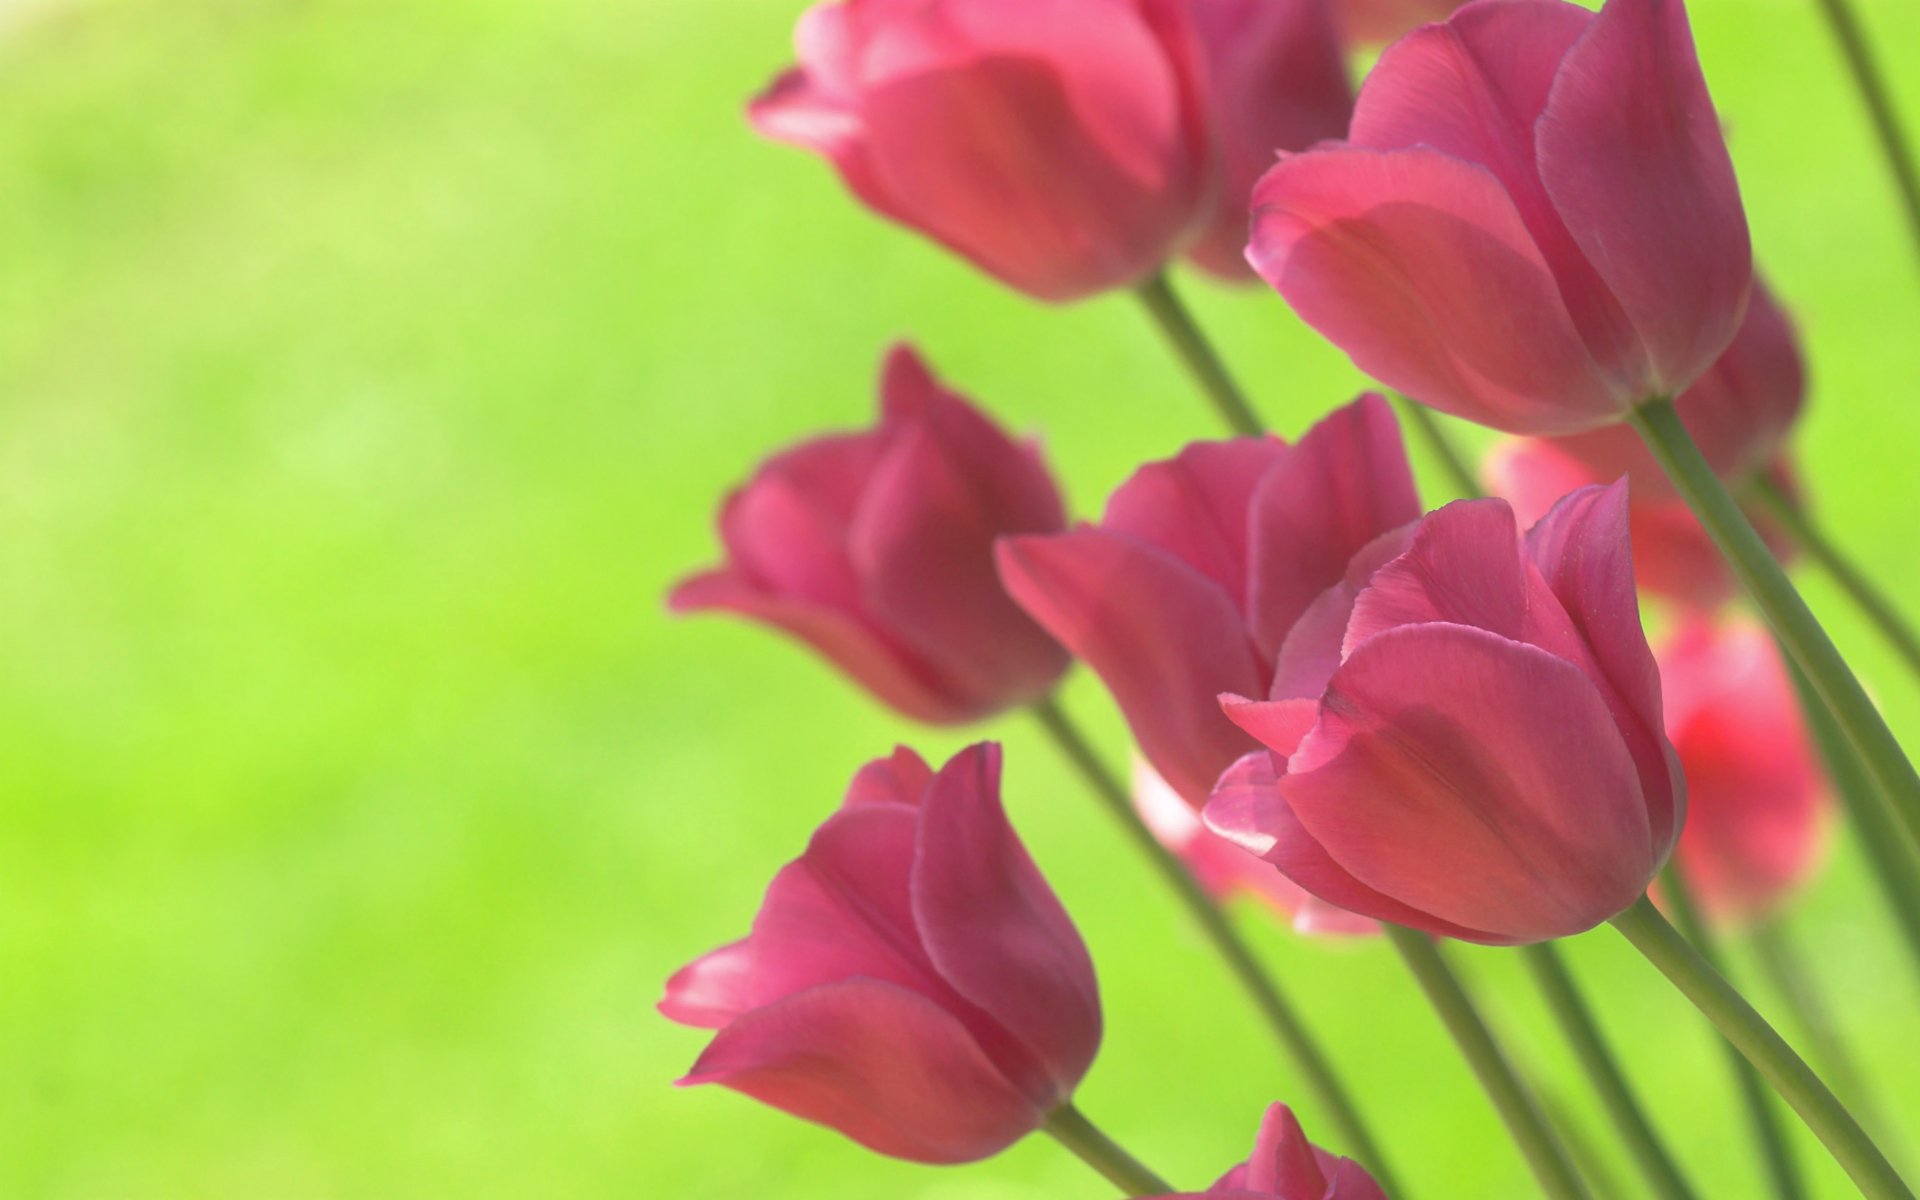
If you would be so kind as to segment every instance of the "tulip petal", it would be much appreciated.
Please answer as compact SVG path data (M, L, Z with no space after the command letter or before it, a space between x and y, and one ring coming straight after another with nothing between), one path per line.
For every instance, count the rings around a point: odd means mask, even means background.
M1248 608L1257 645L1268 660L1276 658L1294 625L1325 590L1341 581L1356 555L1382 535L1418 518L1422 510L1396 419L1384 398L1370 392L1319 421L1262 480L1251 505L1254 546Z
M1057 1102L1069 1095L1091 1064L1101 1037L1100 1006L1092 961L1075 927L1010 826L1000 800L1001 752L996 744L979 744L961 751L943 767L926 793L913 875L912 905L921 941L936 969L954 990L984 1011L1021 1043L1047 1074L1046 1082L1022 1080L1003 1062L1002 1072L1035 1095Z
M997 549L1001 578L1016 602L1100 676L1125 715L1145 757L1191 803L1202 803L1218 773L1254 744L1220 715L1215 698L1221 691L1258 696L1265 687L1235 603L1216 585L1169 553L1133 538L1084 526L1059 536L1002 538Z
M1283 1104L1274 1104L1264 1113L1252 1153L1248 1159L1242 1185L1253 1191L1280 1197L1300 1197L1318 1200L1325 1196L1328 1185L1317 1150L1309 1141L1291 1110Z
M665 995L657 1007L662 1015L679 1024L703 1028L720 1028L753 1006L755 991L751 974L752 960L748 939L742 939L705 954L676 973L668 980Z
M1528 580L1516 522L1510 507L1501 499L1457 500L1432 513L1419 524L1407 552L1377 570L1357 597L1345 634L1343 660L1381 632L1405 626L1443 622L1486 630L1515 641L1524 639L1528 605Z
M902 805L917 808L933 778L933 772L917 752L906 746L897 746L891 756L867 763L854 775L843 802L843 808L882 804Z
M1144 464L1110 496L1100 526L1112 532L1130 535L1161 548L1220 585L1227 595L1236 599L1245 595L1249 558L1249 505L1264 474L1289 454L1286 444L1274 436L1191 443L1172 459Z
M1360 593L1379 569L1406 552L1421 527L1421 522L1410 522L1369 542L1348 565L1346 576L1314 601L1289 630L1276 660L1273 683L1269 694L1272 699L1319 698L1342 660L1346 634Z
M1543 255L1496 176L1484 168L1422 147L1385 151L1335 145L1286 158L1262 179L1255 193L1250 262L1310 325L1343 349L1369 375L1440 410L1512 432L1565 433L1603 424L1623 416L1622 403L1601 380Z
M835 1129L877 1153L918 1162L941 1164L975 1161L998 1152L1039 1126L1042 1116L1000 1075L958 1021L924 997L885 983L859 979L820 986L745 1014L718 1033L681 1084L719 1083L789 1113Z
M1732 340L1744 311L1752 276L1750 237L1735 175L1698 61L1682 0L1609 0L1563 62L1535 134L1542 181L1568 228L1638 329L1654 369L1642 397L1677 394L1707 370Z
M1295 752L1282 786L1289 809L1315 842L1354 877L1425 914L1515 940L1541 940L1581 932L1631 905L1644 891L1659 863L1651 854L1646 808L1635 766L1596 687L1580 669L1544 651L1479 630L1449 624L1389 629L1358 648L1332 680L1320 723ZM1322 891L1289 870L1308 890Z

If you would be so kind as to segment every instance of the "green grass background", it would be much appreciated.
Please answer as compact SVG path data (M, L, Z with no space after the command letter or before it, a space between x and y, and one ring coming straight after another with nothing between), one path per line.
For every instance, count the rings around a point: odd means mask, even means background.
M1108 1195L1101 1182L1040 1140L987 1164L944 1172L886 1161L724 1091L670 1089L703 1040L651 1011L672 968L745 928L770 871L795 853L857 765L903 739L941 756L965 740L899 724L794 648L738 623L665 619L662 590L713 554L713 503L759 456L794 437L867 420L880 348L911 334L949 377L1018 428L1039 430L1082 513L1136 465L1214 427L1124 298L1049 311L1009 294L851 205L821 164L748 135L739 106L783 60L797 0L83 0L0 18L0 1125L0 1196L52 1200L568 1197L1049 1200ZM1905 602L1920 579L1913 544L1920 271L1812 0L1695 0L1699 42L1732 137L1763 262L1805 327L1817 386L1801 445L1820 514ZM1246 1151L1260 1108L1299 1089L1204 947L1025 721L965 733L1006 740L1010 807L1096 952L1111 1024L1083 1097L1085 1109L1182 1185L1199 1186ZM1528 1195L1520 1163L1383 947L1307 945L1249 914L1263 951L1322 1034L1425 1200ZM1712 1043L1684 1005L1603 929L1569 948L1665 1127L1714 1196L1756 1196L1760 1185ZM1846 843L1794 921L1888 1102L1905 1107L1904 1161L1920 1168L1915 982ZM1277 427L1295 433L1362 383L1269 293L1193 285L1203 315ZM1514 962L1496 952L1461 952L1494 1014L1563 1092L1580 1094ZM1807 588L1909 737L1920 739L1920 694L1817 576ZM1862 0L1920 125L1920 6ZM1123 731L1097 688L1076 677L1068 699L1122 761ZM1823 1196L1848 1192L1805 1142Z

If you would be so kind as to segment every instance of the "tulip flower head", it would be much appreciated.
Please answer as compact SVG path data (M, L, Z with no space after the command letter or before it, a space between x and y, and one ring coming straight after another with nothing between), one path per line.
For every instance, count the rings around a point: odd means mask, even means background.
M1268 1109L1259 1129L1254 1150L1248 1161L1232 1169L1202 1195L1217 1198L1227 1197L1242 1200L1388 1200L1384 1191L1365 1169L1352 1160L1334 1155L1310 1143L1288 1106L1276 1104Z
M1697 60L1682 0L1609 0L1597 14L1561 0L1480 0L1390 46L1362 87L1348 138L1282 159L1256 189L1249 260L1300 314L1372 376L1430 406L1512 433L1565 435L1617 422L1643 402L1676 396L1707 371L1734 337L1748 301L1752 257L1738 186Z
M1000 805L1000 749L984 743L962 751L936 774L909 749L869 764L855 777L842 807L817 830L803 855L775 875L749 936L698 959L669 980L660 1011L678 1023L717 1031L682 1084L718 1083L795 1115L828 1126L879 1153L925 1163L959 1163L991 1156L1036 1129L1073 1091L1093 1060L1101 1035L1100 1005L1090 958L1072 923L1013 832Z
M1763 627L1744 617L1716 623L1698 616L1685 621L1657 650L1664 685L1666 726L1685 770L1689 789L1689 815L1677 849L1677 861L1696 900L1708 916L1724 923L1744 924L1764 919L1778 909L1824 862L1831 801L1792 684L1773 640Z
M879 425L868 432L820 437L776 455L724 503L718 522L729 561L680 583L669 599L674 612L721 610L767 624L809 644L887 704L912 719L943 724L970 722L1038 698L1051 689L1068 665L1068 655L1008 599L996 578L992 546L998 535L1057 531L1065 525L1061 497L1034 444L1014 442L962 398L939 385L913 350L901 346L888 355L882 381Z
M1081 525L1061 534L1003 538L997 551L1002 579L1015 601L1099 675L1123 712L1148 763L1192 806L1203 804L1219 774L1256 743L1219 713L1219 693L1264 694L1289 631L1320 591L1340 580L1353 556L1380 535L1417 518L1420 506L1395 420L1384 400L1370 394L1324 419L1292 447L1273 437L1193 443L1173 459L1146 465L1112 495L1099 525Z
M1268 699L1223 696L1225 712L1265 747L1240 759L1222 778L1203 814L1210 828L1270 862L1303 889L1342 909L1439 935L1495 945L1539 941L1581 932L1628 908L1641 897L1675 845L1686 807L1682 775L1663 730L1659 675L1640 625L1628 541L1625 484L1569 495L1522 539L1510 506L1499 500L1461 501L1441 509L1357 555L1346 579L1321 596L1288 636Z

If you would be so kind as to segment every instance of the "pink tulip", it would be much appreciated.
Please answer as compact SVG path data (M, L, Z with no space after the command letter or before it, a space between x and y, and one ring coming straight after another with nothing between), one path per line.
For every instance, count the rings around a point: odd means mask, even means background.
M1228 1172L1203 1195L1210 1197L1240 1200L1387 1200L1385 1192L1361 1165L1311 1144L1287 1105L1275 1104L1268 1109L1257 1135L1251 1159Z
M1521 540L1512 510L1501 500L1462 501L1441 509L1357 557L1345 580L1322 595L1288 637L1268 700L1223 697L1227 715L1265 745L1224 774L1204 812L1209 827L1269 861L1305 890L1342 909L1440 935L1496 945L1539 941L1584 931L1635 903L1671 852L1684 817L1685 787L1662 727L1659 676L1640 626L1627 533L1627 490L1623 483L1569 495Z
M997 548L1001 576L1012 598L1101 677L1126 717L1148 762L1192 806L1203 803L1219 773L1256 744L1221 715L1215 697L1224 691L1261 695L1272 682L1276 659L1294 624L1321 591L1341 578L1354 554L1380 535L1417 517L1418 498L1391 410L1378 396L1366 396L1322 421L1293 447L1271 437L1194 443L1173 459L1144 466L1110 498L1099 526L1081 525L1063 534L1005 538Z
M1294 931L1308 935L1365 935L1379 932L1377 923L1333 907L1318 899L1236 844L1208 830L1196 810L1143 761L1136 760L1132 793L1137 813L1153 835L1183 863L1208 894L1221 902L1245 894L1290 918Z
M1466 0L1334 0L1344 37L1355 43L1379 45L1391 42L1424 24L1444 20L1463 4Z
M1352 113L1352 94L1342 48L1323 0L1189 0L1207 58L1212 125L1220 142L1218 203L1201 239L1188 256L1206 271L1231 281L1254 280L1245 257L1250 218L1248 202L1257 179L1272 166L1279 151L1300 151L1321 140L1344 136Z
M776 455L724 503L718 522L729 561L679 584L669 600L674 612L723 609L772 626L812 646L887 704L913 719L936 723L969 722L1042 696L1059 680L1068 656L1004 595L995 574L991 545L1000 534L1058 531L1065 524L1061 498L1034 444L1013 442L964 399L940 386L912 350L901 346L888 355L881 385L881 421L871 432L820 437Z
M776 874L748 937L698 959L671 978L659 1010L677 1023L718 1031L681 1085L717 1083L836 1130L879 1153L920 1162L959 1163L993 1155L1035 1129L1070 1095L1094 1059L1102 1030L1093 966L1075 928L1013 832L1000 805L1000 749L983 743L959 752L936 776L910 749L871 763L855 777L842 808L817 830L803 855Z
M1582 486L1631 477L1631 523L1637 578L1643 588L1695 607L1712 608L1733 597L1737 586L1724 561L1655 460L1630 428L1617 425L1561 438L1511 438L1496 448L1487 467L1490 489L1510 500L1523 522L1544 514L1559 497ZM1765 287L1756 281L1747 315L1736 338L1713 367L1676 401L1676 410L1708 460L1735 494L1763 474L1791 490L1781 465L1785 441L1802 408L1807 383L1794 327ZM1791 549L1764 509L1756 504L1748 514L1782 553Z
M1676 855L1696 898L1709 916L1726 922L1751 923L1772 913L1813 874L1824 858L1830 799L1791 683L1775 645L1763 627L1745 618L1716 624L1698 617L1686 621L1662 646L1658 654L1664 686L1667 729L1685 770L1689 792L1689 813Z
M1361 89L1348 140L1286 158L1263 178L1256 192L1250 261L1305 319L1374 377L1436 408L1510 432L1566 435L1612 423L1651 398L1677 395L1708 370L1733 338L1747 303L1751 272L1749 239L1736 181L1699 67L1681 0L1609 0L1597 15L1562 0L1481 0L1391 46Z
M795 33L799 63L752 103L749 116L761 134L818 152L832 162L855 195L873 209L947 246L1013 287L1045 301L1065 301L1138 282L1185 248L1210 214L1216 184L1201 51L1186 5L1174 0L844 0L808 9Z

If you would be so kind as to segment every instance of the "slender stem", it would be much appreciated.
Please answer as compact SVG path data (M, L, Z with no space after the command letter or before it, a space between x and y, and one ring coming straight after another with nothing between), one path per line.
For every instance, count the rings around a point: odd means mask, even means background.
M1868 1200L1914 1200L1913 1194L1864 1131L1807 1065L1733 987L1666 920L1645 897L1612 920L1612 924L1713 1023L1753 1063L1823 1143Z
M1819 0L1820 6L1841 49L1860 97L1867 109L1889 171L1893 176L1916 247L1920 250L1920 173L1904 133L1886 80L1874 60L1860 22L1849 0Z
M1772 1103L1772 1099L1752 1062L1728 1039L1721 1039L1728 1055L1732 1074L1774 1193L1783 1200L1800 1200L1806 1193L1800 1170ZM1681 934L1708 967L1719 973L1724 970L1720 953L1697 908L1685 878L1671 862L1661 875L1661 886Z
M1629 1192L1622 1186L1612 1164L1601 1153L1589 1130L1565 1099L1548 1088L1537 1075L1522 1071L1522 1077L1539 1101L1540 1108L1568 1151L1569 1158L1587 1185L1595 1200L1622 1200Z
M1462 498L1481 498L1485 494L1476 476L1450 435L1432 411L1407 397L1395 393L1393 400L1403 422L1413 427L1449 477Z
M1879 711L1763 541L1705 461L1668 400L1653 400L1631 413L1630 420L1753 597L1793 661L1798 662L1830 708L1845 735L1910 835L1920 838L1920 778Z
M1807 1039L1810 1051L1834 1086L1869 1128L1882 1132L1888 1127L1869 1109L1869 1094L1855 1058L1849 1051L1815 983L1817 972L1809 969L1783 922L1776 917L1755 927L1749 936L1761 971Z
M1036 719L1167 882L1255 1004L1304 1079L1333 1131L1351 1155L1368 1168L1391 1196L1402 1196L1382 1153L1330 1063L1292 1005L1223 912L1176 856L1162 845L1139 817L1122 782L1108 769L1055 699L1048 697L1031 706Z
M1786 660L1812 735L1878 885L1900 931L1913 965L1920 969L1920 870L1916 870L1913 850L1886 799L1867 776L1829 710L1796 663Z
M1069 1101L1051 1111L1042 1126L1044 1130L1128 1196L1170 1195L1175 1189L1091 1122Z
M1159 273L1137 286L1136 293L1182 362L1229 428L1240 436L1257 436L1264 432L1264 426L1252 409L1244 393L1229 374L1219 354L1205 336L1185 305L1173 290L1165 274Z
M1444 959L1438 946L1426 934L1387 924L1385 931L1407 964L1508 1129L1543 1191L1553 1200L1585 1200L1588 1194L1560 1143L1499 1046L1460 981Z
M1523 958L1633 1159L1655 1195L1666 1200L1692 1200L1695 1195L1634 1094L1558 950L1551 942L1523 947Z
M1814 525L1809 515L1773 481L1762 475L1749 487L1753 495L1761 500L1794 540L1817 563L1826 570L1913 672L1920 676L1920 635L1884 594Z

